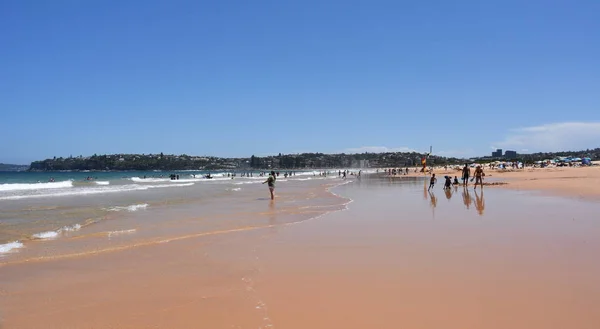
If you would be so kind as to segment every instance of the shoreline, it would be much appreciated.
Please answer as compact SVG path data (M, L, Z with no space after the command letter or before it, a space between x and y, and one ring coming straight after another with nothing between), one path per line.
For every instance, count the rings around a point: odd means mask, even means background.
M481 206L468 206L458 191L445 200L439 189L421 196L422 182L415 180L383 179L372 174L361 178L321 182L294 199L283 187L272 204L266 198L252 199L263 208L253 222L245 222L248 210L236 217L222 216L222 220L234 221L239 228L216 234L197 232L196 218L179 218L185 225L173 239L106 252L51 259L10 263L1 266L0 307L3 311L1 326L24 328L104 328L119 324L118 328L265 328L314 329L375 327L384 329L401 327L498 329L519 327L517 322L526 321L529 329L546 329L551 324L570 325L582 329L591 329L600 319L587 305L595 305L600 299L596 293L600 267L593 259L600 242L594 238L600 231L600 227L590 215L598 205L565 198L542 197L535 194L524 196L505 189L491 189L472 196L481 199ZM312 198L309 204L296 204L303 197ZM576 282L571 281L574 272L579 276ZM262 224L252 229L247 223ZM264 194L264 188L252 190Z
M147 218L142 223L139 218L132 221L128 217L143 216L147 213L168 214L169 209L166 202L158 201L143 201L148 203L112 207L100 218L87 223L77 223L63 226L59 228L50 228L36 233L22 236L18 239L7 241L0 246L4 249L0 255L0 267L35 262L45 262L64 259L74 259L106 253L116 252L180 240L201 238L201 237L264 229L295 224L319 218L329 213L344 210L352 200L333 193L330 189L353 182L353 180L326 181L322 180L303 187L302 193L286 190L276 193L276 203L270 202L267 212L256 208L244 208L244 211L231 211L225 210L230 200L220 199L211 201L211 206L221 207L222 212L203 213L200 217L192 211L178 221L192 221L201 219L203 223L192 232L178 230L168 233L164 232L160 235L145 233L144 238L119 245L105 244L99 249L69 252L58 254L48 254L44 249L56 249L55 244L64 252L68 243L90 238L97 239L108 238L125 232L129 233L152 230L157 230L156 227L148 227ZM267 223L253 224L253 221L266 216L271 216L271 212L280 212L289 218L278 224ZM248 224L219 224L220 218L240 218L246 217L243 221ZM201 200L200 203L180 203L179 207L204 207ZM316 202L289 201L296 197L306 197L306 201L315 198ZM128 220L129 224L118 223ZM121 240L130 236L122 235ZM167 204L176 204L172 200ZM118 222L117 226L110 226Z
M150 240L122 246L116 245L110 249L78 253L76 249L70 254L48 257L8 260L0 265L3 276L0 286L0 307L3 311L0 326L26 328L68 328L110 327L119 322L119 328L145 328L150 327L171 328L231 328L229 321L232 316L245 327L260 327L264 317L257 316L257 306L252 289L252 279L258 268L254 254L257 246L276 234L305 222L314 222L326 215L348 209L351 199L335 194L331 189L353 182L348 180L332 182L322 181L308 185L308 190L278 192L275 203L263 198L253 199L254 203L265 207L254 215L255 220L248 222L249 212L240 213L235 221L238 228L220 231L209 228L207 232L198 232L194 219L183 227L179 234L156 241ZM69 241L56 240L36 243L33 248L48 249L41 244L65 243ZM219 216L224 220L232 220L231 216ZM311 199L309 203L298 201L305 198ZM300 193L295 197L289 193ZM199 314L203 322L198 321Z

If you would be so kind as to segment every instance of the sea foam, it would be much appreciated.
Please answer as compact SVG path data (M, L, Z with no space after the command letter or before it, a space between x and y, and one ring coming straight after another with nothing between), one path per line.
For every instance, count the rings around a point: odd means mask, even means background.
M57 237L64 232L72 232L80 230L82 226L79 224L75 224L70 226L65 226L55 231L48 231L34 234L30 237L33 239L53 239Z
M9 184L11 183L4 184L0 184L0 191L11 191L30 190L49 189L64 188L68 188L73 187L73 181L62 181L60 182L34 183L29 184L23 183L19 183Z
M136 205L122 206L118 206L107 209L110 211L126 211L133 212L142 209L146 209L148 205L149 204L134 204Z
M150 189L172 187L185 187L194 185L194 183L185 183L179 184L141 185L137 184L114 186L102 186L90 188L82 188L72 189L65 191L61 191L53 193L30 194L24 195L12 195L0 197L0 200L14 200L34 198L51 197L72 196L76 196L98 194L111 193L146 190Z
M116 235L128 234L135 233L136 231L136 229L129 229L129 230L111 231L107 233L107 234L109 238Z
M0 244L0 253L7 253L15 249L22 248L23 246L24 245L20 242L18 241L15 241L7 243L3 244Z
M144 178L136 177L132 177L128 179L130 180L137 183L148 183L167 182L172 180L169 178Z
M54 231L46 231L48 232L44 232L33 234L32 237L34 239L53 239L57 237L59 233L60 232Z

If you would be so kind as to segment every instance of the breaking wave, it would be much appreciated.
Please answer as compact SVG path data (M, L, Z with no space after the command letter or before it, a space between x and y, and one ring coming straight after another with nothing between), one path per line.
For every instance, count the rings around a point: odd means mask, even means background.
M126 211L133 212L142 209L146 209L148 205L149 204L134 204L136 205L122 206L118 206L107 209L109 211Z
M111 193L146 190L151 189L173 187L185 187L194 185L194 183L184 183L182 184L141 185L135 184L115 186L103 186L88 188L67 189L55 192L19 195L0 196L0 200L14 200L34 198L53 197L65 196L86 195Z
M112 231L108 232L107 235L109 238L116 235L128 234L135 233L136 231L136 229L128 229L130 230L126 230Z
M77 231L82 228L80 224L75 224L75 225L63 227L55 231L48 231L34 234L30 237L33 239L53 239L59 236L59 234L60 234L64 232L72 232Z
M7 243L3 244L0 244L0 254L5 253L7 253L13 250L14 249L22 248L23 246L24 245L20 242L18 241L15 241Z
M14 183L0 184L0 191L17 191L32 190L47 189L68 188L73 187L73 182L69 180L69 181L54 182L40 183L29 183L31 184L23 183Z

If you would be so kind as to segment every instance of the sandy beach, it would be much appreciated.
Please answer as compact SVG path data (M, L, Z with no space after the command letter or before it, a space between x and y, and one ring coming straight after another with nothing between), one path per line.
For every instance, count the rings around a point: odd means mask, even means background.
M486 188L482 191L465 190L461 187L443 192L441 182L430 192L423 177L405 177L394 179L372 175L332 188L329 182L302 191L302 199L327 200L295 206L297 198L290 192L279 190L281 197L272 204L261 198L251 200L264 206L249 219L241 215L221 230L214 226L214 234L197 233L203 229L189 217L180 228L168 230L171 238L119 250L66 257L4 263L0 268L0 318L5 328L397 328L522 328L533 329L564 328L593 329L600 323L600 316L594 307L600 303L600 267L596 253L600 246L600 222L592 215L598 212L597 203L578 198L576 189L564 189L572 198L529 192L536 186L552 193L563 192L563 184L582 183L587 175L598 168L493 174L485 177L511 180L507 188ZM244 226L232 225L240 219Z
M493 188L499 187L518 190L536 191L540 193L564 196L564 197L581 198L593 200L600 200L600 166L594 166L592 167L565 167L543 168L530 168L511 170L491 169L484 167L485 177L483 182L501 182L506 184L495 186ZM455 176L460 180L461 174L459 170L436 167L433 171L440 180L446 175ZM391 177L423 177L424 173L415 173L413 167L407 175L397 175ZM474 185L471 181L469 185ZM473 167L471 170L473 175Z

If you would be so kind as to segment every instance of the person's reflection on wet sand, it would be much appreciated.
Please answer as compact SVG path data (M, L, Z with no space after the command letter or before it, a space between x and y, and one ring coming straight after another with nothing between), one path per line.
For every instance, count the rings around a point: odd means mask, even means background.
M470 209L470 206L472 202L472 199L469 193L469 192L468 188L464 187L463 186L462 199L463 197L463 202L467 209Z
M429 191L430 203L432 208L435 208L437 205L437 198L434 194L433 191Z
M448 201L449 200L450 200L452 196L452 190L449 188L445 189L444 190L445 195Z
M270 200L269 205L269 216L268 214L269 221L268 223L270 227L274 227L276 224L276 213L274 200Z
M485 203L483 193L483 189L481 189L481 195L480 197L478 192L475 192L475 196L476 200L475 201L475 205L476 209L480 216L482 216L484 212L485 207Z
M428 196L429 192L428 194L427 184L427 180L424 180L423 194L423 198L424 200L428 200Z

